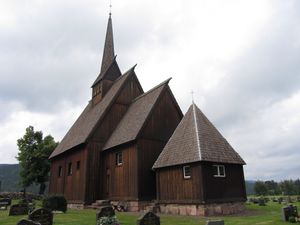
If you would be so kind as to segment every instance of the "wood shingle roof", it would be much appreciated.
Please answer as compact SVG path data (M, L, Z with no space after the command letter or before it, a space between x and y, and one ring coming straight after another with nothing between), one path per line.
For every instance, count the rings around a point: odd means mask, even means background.
M196 162L203 161L207 161L219 163L245 164L244 160L239 155L231 146L227 141L201 111L194 103L189 108L187 112L175 130L173 134L154 164L153 169Z
M170 79L168 79L145 93L134 99L130 106L128 110L104 146L103 150L106 150L115 146L135 140L138 136L148 118L151 113L151 111L165 87L167 86Z
M92 132L99 123L104 116L106 112L112 104L117 97L119 92L122 88L126 81L130 76L134 74L134 67L129 70L123 75L117 79L109 90L104 97L101 102L93 106L91 100L88 104L84 110L76 121L53 152L49 158L52 158L63 153L72 148L80 144L85 143Z

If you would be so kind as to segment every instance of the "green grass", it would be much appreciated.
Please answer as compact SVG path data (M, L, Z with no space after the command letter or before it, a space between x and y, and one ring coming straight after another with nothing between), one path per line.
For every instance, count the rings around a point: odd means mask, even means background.
M162 225L204 225L206 220L211 219L225 219L225 225L287 225L288 223L281 221L281 207L284 206L277 203L270 202L265 206L260 206L253 204L246 204L247 209L245 215L228 216L216 217L205 217L207 218L192 216L180 216L160 215ZM69 210L64 214L54 214L54 225L95 225L96 211L88 209L89 210ZM121 224L122 225L135 225L137 218L142 214L134 213L117 213L117 217ZM8 216L8 210L5 211L1 210L0 213L0 225L15 225L21 219L27 216ZM300 209L300 203L292 203L295 205Z

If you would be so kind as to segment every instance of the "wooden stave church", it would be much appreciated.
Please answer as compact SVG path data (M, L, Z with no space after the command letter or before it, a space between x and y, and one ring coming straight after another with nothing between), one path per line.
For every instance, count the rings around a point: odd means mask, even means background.
M187 199L180 193L174 194L182 197L171 199L165 199L160 196L164 189L160 179L162 171L187 165L184 163L172 165L158 165L159 158L164 154L163 150L175 130L182 119L183 115L179 106L168 84L170 79L163 82L145 93L144 92L134 71L135 66L130 69L122 75L117 63L114 48L111 13L110 13L107 28L100 74L92 85L92 98L86 107L49 158L51 163L49 193L62 194L66 196L69 205L87 205L99 199L106 199L114 201L126 201L137 207L131 207L132 211L144 209L139 204L155 200L162 204L174 207L174 203L181 205L194 206L203 210L199 205L215 203L237 203L238 207L230 213L241 211L245 196L245 188L243 170L244 160L227 164L232 167L237 166L240 176L236 179L240 179L237 193L238 197L220 195L209 200L203 198ZM181 214L179 208L175 212L165 207L165 213ZM205 212L188 213L188 209L182 214L205 215ZM189 162L193 166L196 162ZM207 165L205 161L201 165ZM200 182L196 183L201 186Z

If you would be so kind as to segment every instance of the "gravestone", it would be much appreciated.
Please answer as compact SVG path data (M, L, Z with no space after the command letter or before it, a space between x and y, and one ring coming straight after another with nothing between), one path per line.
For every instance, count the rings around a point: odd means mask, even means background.
M99 209L96 214L96 220L97 220L102 217L111 217L115 216L115 213L112 207L110 206L106 206L99 208Z
M207 221L206 220L206 225L224 225L224 221L222 220L217 220L211 221L213 220L209 221L211 220Z
M7 209L8 206L11 205L11 199L9 198L3 198L1 199L0 200L0 210L2 208Z
M42 225L38 222L33 221L31 220L24 219L20 220L17 224L18 225Z
M9 216L20 215L27 215L28 213L28 204L24 204L20 203L22 204L15 204L11 206L9 212Z
M297 196L297 202L300 202L300 196Z
M278 203L281 204L283 200L283 198L281 197L278 198Z
M282 208L282 220L284 221L288 221L289 217L293 216L294 217L298 217L298 213L297 208L298 207L291 205L283 207Z
M261 206L266 206L265 201L265 199L264 198L260 198L258 201L258 205Z
M159 217L154 213L151 211L150 211L146 213L138 219L136 224L139 225L160 225L160 217Z
M32 213L29 214L28 218L31 220L38 222L42 225L52 225L53 223L53 214L49 209L43 208L42 208L34 210Z

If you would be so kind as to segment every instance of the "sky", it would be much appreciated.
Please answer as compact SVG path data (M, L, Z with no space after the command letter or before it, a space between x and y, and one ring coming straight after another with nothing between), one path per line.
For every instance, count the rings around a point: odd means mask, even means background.
M123 73L137 63L136 73L145 91L172 76L169 84L183 112L186 112L192 101L191 91L194 91L194 101L246 162L245 177L249 180L278 180L299 178L300 162L300 0L191 0L187 1L181 0L112 0L112 14L115 50L120 68ZM91 85L99 74L109 9L109 0L1 0L0 7L0 163L17 163L15 157L18 151L16 140L23 136L28 125L33 125L36 130L42 130L45 135L50 134L59 142L82 111L91 97Z

